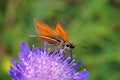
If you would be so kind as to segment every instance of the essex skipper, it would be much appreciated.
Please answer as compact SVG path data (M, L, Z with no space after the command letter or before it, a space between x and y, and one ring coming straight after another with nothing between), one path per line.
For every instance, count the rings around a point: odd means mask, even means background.
M37 19L35 19L35 22L36 30L38 34L38 38L42 40L48 42L46 43L52 44L60 48L61 49L65 50L69 50L69 51L73 49L74 48L76 47L72 44L74 43L71 43L69 37L62 27L62 25L58 22L56 23L54 29L51 29L49 26Z

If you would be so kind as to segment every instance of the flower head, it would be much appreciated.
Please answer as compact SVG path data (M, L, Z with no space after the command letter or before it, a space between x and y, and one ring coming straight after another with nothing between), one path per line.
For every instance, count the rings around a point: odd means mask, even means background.
M88 79L89 73L89 72L84 69L84 70L77 72L76 69L79 65L80 67L81 62L79 62L75 63L71 57L70 57L65 58L65 56L60 54L64 54L59 50L54 50L50 55L50 51L45 49L46 48L33 48L31 51L29 47L26 43L22 42L24 43L21 43L21 52L19 54L19 60L21 61L17 62L13 59L12 58L12 62L15 67L16 68L10 67L10 72L9 70L11 77L15 80L86 80L87 77Z

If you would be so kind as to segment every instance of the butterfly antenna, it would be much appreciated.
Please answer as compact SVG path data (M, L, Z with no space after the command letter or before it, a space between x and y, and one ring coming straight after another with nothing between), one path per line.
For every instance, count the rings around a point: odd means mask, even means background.
M76 45L74 46L79 46L81 48L86 49L84 50L88 49L88 46L84 46Z

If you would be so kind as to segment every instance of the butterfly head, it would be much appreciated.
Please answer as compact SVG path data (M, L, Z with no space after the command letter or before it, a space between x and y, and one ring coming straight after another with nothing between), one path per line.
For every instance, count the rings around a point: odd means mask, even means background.
M62 45L63 49L67 50L71 50L75 48L75 44L74 46L73 43L66 43L68 42L65 43Z

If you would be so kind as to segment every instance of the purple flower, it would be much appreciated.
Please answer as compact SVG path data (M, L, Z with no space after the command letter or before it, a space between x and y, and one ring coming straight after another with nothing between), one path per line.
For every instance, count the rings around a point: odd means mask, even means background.
M24 43L21 43L21 52L19 54L19 60L21 61L17 62L13 59L12 58L12 62L14 66L14 68L12 67L11 66L9 71L11 76L14 80L86 80L89 76L89 72L84 69L81 71L77 72L76 69L79 65L80 67L81 62L74 63L73 58L69 57L65 57L65 54L64 56L62 52L61 54L61 50L54 50L54 51L50 53L50 50L46 50L46 46L45 48L34 48L33 47L32 52L29 47L26 43L22 42Z

